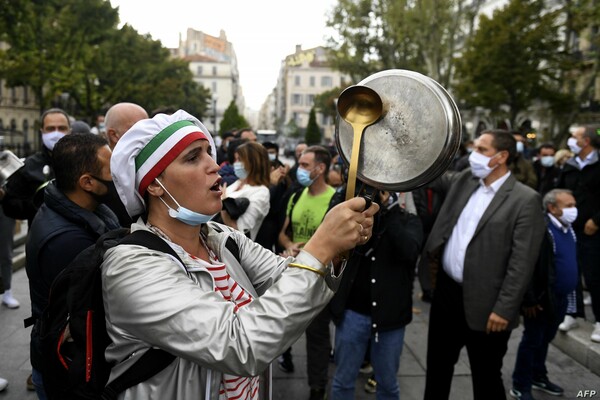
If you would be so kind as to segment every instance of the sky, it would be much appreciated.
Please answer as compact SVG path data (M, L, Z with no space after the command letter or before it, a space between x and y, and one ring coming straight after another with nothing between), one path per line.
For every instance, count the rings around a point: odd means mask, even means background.
M327 18L337 0L236 0L110 0L112 7L119 7L120 24L128 23L141 34L150 34L154 40L160 40L165 47L178 47L180 32L184 40L187 27L202 31L207 34L218 37L221 29L225 31L228 41L232 43L237 56L241 84L247 107L257 112L276 84L281 62L286 56L294 53L297 44L302 45L303 50L326 44L325 37L332 33L325 27Z

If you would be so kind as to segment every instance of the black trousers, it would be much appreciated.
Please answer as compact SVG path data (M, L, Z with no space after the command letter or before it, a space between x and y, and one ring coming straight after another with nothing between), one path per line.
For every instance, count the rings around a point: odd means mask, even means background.
M441 268L438 272L437 283L431 305L428 338L426 383L424 400L439 400L448 399L450 391L455 365L459 358L461 349L466 346L471 369L474 400L505 400L506 396L501 374L502 363L506 350L511 331L498 332L488 334L483 331L476 331L469 328L465 319L462 290L461 286L453 280Z

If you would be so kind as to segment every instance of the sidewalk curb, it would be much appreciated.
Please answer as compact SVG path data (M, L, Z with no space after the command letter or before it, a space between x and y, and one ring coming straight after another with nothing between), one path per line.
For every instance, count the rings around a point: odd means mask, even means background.
M600 375L600 343L595 343L591 341L590 336L593 330L593 324L578 318L579 327L566 332L559 331L553 341L552 344L597 375Z

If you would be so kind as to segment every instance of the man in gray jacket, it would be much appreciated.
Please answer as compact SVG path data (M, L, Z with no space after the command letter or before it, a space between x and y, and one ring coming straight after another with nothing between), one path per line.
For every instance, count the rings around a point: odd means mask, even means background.
M466 345L471 367L475 400L506 399L501 376L501 368L511 330L518 325L519 310L524 293L531 278L543 235L544 225L540 196L532 189L518 182L510 172L509 166L516 154L515 139L507 131L491 130L482 133L475 143L475 148L469 158L471 169L460 173L452 185L429 237L424 250L431 260L436 260L439 266L430 314L425 400L448 399L454 368L462 348Z

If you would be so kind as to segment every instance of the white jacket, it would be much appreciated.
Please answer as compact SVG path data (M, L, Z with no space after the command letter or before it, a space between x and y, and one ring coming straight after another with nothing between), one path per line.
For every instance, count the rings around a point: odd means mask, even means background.
M208 245L225 265L232 278L254 297L254 301L234 312L234 303L227 301L215 290L212 275L206 270L191 263L189 256L181 247L169 242L185 264L187 270L170 255L134 245L119 245L106 252L102 269L102 284L108 334L113 342L106 351L107 360L119 363L112 370L109 382L115 379L153 345L177 356L173 363L150 379L121 393L118 399L217 399L222 372L243 376L256 376L265 370L273 360L299 338L311 321L330 300L341 276L333 277L331 266L326 268L307 252L302 251L294 261L326 271L326 278L305 269L287 267L293 258L282 258L248 239L240 232L211 222L203 227L208 236ZM242 267L224 245L229 235L238 243ZM132 231L148 228L139 221L132 225Z

